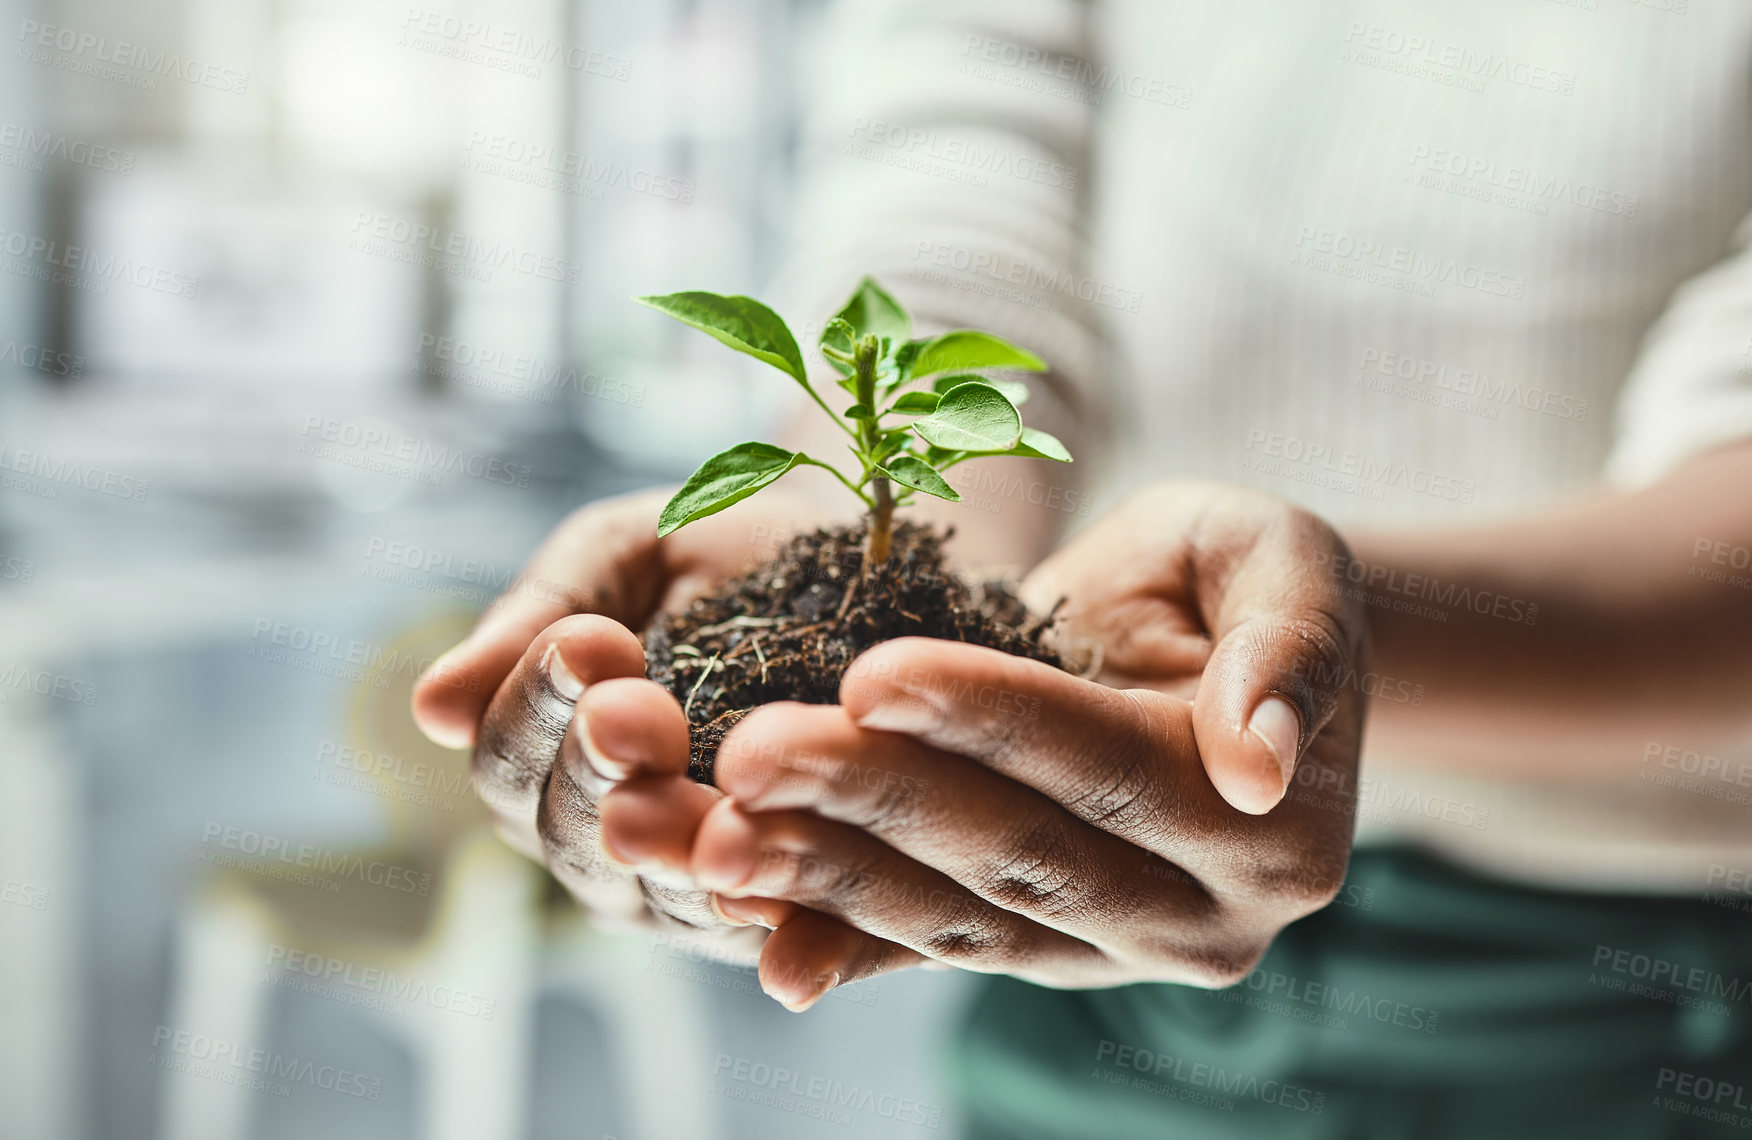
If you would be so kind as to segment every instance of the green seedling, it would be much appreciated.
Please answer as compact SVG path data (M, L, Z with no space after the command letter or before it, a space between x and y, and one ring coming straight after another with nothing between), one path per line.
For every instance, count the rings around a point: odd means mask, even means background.
M761 442L740 443L704 461L662 510L658 532L661 537L743 500L801 465L829 470L869 510L866 567L887 562L895 509L923 493L953 502L961 499L943 473L970 458L1002 455L1072 461L1064 445L1050 434L1023 426L1017 408L1028 396L1024 385L980 375L985 370L1044 371L1048 365L1031 353L983 331L959 330L924 339L911 339L911 317L893 297L867 276L820 336L819 349L854 402L837 414L811 383L795 336L774 311L752 298L697 292L638 297L639 301L791 376L848 438L856 474L804 453Z

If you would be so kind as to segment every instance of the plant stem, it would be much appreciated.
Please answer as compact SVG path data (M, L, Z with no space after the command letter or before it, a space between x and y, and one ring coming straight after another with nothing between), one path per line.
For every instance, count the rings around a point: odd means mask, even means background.
M884 564L889 557L894 505L888 478L878 474L870 478L872 499L865 563L866 569ZM856 346L855 361L858 402L871 409L876 408L876 373L880 350L876 337L867 336ZM880 438L877 418L873 416L859 421L859 440L867 466L876 452Z

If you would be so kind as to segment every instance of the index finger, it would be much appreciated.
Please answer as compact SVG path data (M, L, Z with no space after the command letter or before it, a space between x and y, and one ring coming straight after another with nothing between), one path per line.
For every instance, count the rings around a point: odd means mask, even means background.
M1209 818L1219 801L1200 768L1188 701L1159 694L1116 689L1079 678L1047 664L964 643L902 637L876 646L855 660L842 681L839 701L860 727L903 733L943 751L965 756L1048 796L1079 817L1138 846L1166 855L1197 837L1188 819Z

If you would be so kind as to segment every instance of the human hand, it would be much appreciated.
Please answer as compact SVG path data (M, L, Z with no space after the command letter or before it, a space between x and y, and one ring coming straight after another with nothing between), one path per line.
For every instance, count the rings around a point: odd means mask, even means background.
M600 917L640 923L659 913L711 932L735 931L711 909L709 895L679 880L639 846L643 820L653 814L690 832L721 794L685 778L689 733L679 707L666 691L645 679L643 650L635 634L658 609L676 605L756 561L768 544L756 541L763 534L775 540L821 519L809 501L776 493L751 501L661 540L656 537L656 520L665 494L627 496L580 509L559 526L503 597L497 600L467 639L433 664L414 689L413 715L426 735L449 748L473 747L474 782L505 840L548 867L579 900ZM617 815L632 838L619 862L601 848L602 820ZM869 938L817 916L817 935L854 946ZM738 936L756 949L763 930Z
M716 762L721 798L698 821L685 866L696 882L717 892L722 911L779 927L762 952L761 976L850 980L901 964L890 943L943 963L1069 988L1161 980L1220 987L1245 977L1282 926L1328 903L1341 885L1350 847L1364 699L1354 680L1365 667L1366 621L1321 569L1344 551L1340 538L1316 518L1266 495L1209 484L1164 484L1137 495L1042 564L1023 585L1037 609L1068 595L1069 634L1099 639L1103 655L1099 682L982 648L917 638L887 642L860 657L841 684L841 706L772 705L748 715L726 738ZM829 914L884 941L854 946L787 934L798 915ZM1309 784L1339 789L1329 798L1284 795L1297 768L1314 769Z

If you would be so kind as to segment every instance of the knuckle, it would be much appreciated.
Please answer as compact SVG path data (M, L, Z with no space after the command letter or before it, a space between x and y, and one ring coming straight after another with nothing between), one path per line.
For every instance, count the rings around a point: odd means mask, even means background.
M883 770L869 769L869 779L859 779L860 773L843 767L835 776L835 786L848 801L857 825L880 835L889 835L914 829L918 825L923 808L920 802L922 789L919 782L910 777Z
M1306 913L1330 902L1342 886L1348 868L1348 845L1330 843L1317 833L1297 836L1264 849L1251 852L1236 869L1233 894L1239 899L1255 906Z
M1040 818L1020 828L1010 837L975 886L976 893L1007 910L1052 917L1077 908L1082 892L1075 889L1078 879L1068 854L1065 829L1053 818Z
M754 880L762 893L800 902L847 902L850 894L869 891L881 880L874 856L825 851L816 843L791 841L783 847L769 846L762 851Z
M1142 745L1129 734L1116 733L1092 744L1091 771L1104 774L1093 779L1087 788L1067 799L1066 806L1078 816L1104 830L1119 833L1151 833L1160 827L1160 762L1155 750Z
M552 869L567 871L582 879L608 878L609 866L597 855L600 818L589 803L577 794L568 795L563 788L550 787L541 797L535 815L535 831L540 840L545 861ZM569 781L558 782L569 785Z
M988 964L992 952L1004 944L1004 939L993 923L975 914L963 913L956 922L933 929L922 940L921 951L931 958L957 964L979 961Z

